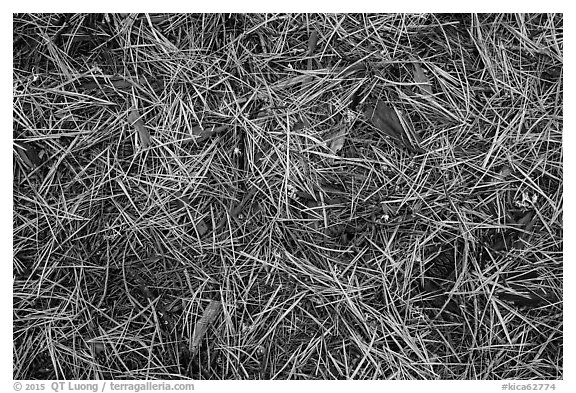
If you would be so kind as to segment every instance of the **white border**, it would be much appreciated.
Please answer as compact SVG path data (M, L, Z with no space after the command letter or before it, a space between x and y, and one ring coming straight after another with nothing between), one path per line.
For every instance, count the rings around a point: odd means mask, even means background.
M134 10L192 12L232 12L236 11L269 12L289 11L310 12L359 11L400 12L479 11L478 8L492 12L522 11L568 11L565 3L545 1L527 1L522 3L497 1L490 1L448 4L428 1L394 2L338 1L326 2L296 0L274 3L250 3L228 0L220 2L180 2L176 5L171 2L146 1L130 4L106 1L53 3L48 1L29 1L25 3L12 3L7 6L19 12L43 11L48 12L78 10L96 12L103 9L119 12ZM11 232L12 214L12 197L7 190L12 190L12 98L7 95L13 89L8 77L13 71L8 69L8 58L12 52L11 38L12 12L1 15L2 37L2 52L6 58L3 64L3 88L2 123L6 126L2 133L1 154L4 170L0 171L4 191L1 195L2 249L5 256L1 269L2 284L0 296L2 308L1 313L6 320L2 325L0 353L1 386L3 391L13 391L12 370L12 240ZM244 381L195 381L196 391L240 391L269 392L273 389L306 391L333 390L344 390L381 391L388 389L394 391L457 392L474 392L501 391L502 381L354 381L275 381L248 382ZM565 155L564 170L569 176L564 179L564 200L569 202L565 205L564 218L564 238L570 240L565 242L564 257L565 278L564 293L564 381L554 381L557 391L576 391L574 381L574 339L570 333L576 330L573 320L574 287L572 283L576 261L574 250L576 235L574 228L575 208L572 204L575 196L571 176L576 157L573 150L575 139L573 113L572 109L564 113L564 149ZM571 12L564 12L565 61L564 74L565 108L573 108L574 76L573 26L576 20ZM523 384L529 381L516 381Z

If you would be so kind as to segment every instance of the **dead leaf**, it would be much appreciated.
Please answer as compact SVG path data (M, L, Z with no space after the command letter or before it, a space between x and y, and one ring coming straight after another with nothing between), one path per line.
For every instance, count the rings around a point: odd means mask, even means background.
M348 133L348 128L344 125L340 125L338 129L335 133L333 133L331 137L327 140L329 149L331 150L332 154L337 155L339 151L344 147L345 139Z
M419 63L414 63L414 79L415 83L417 83L419 88L424 92L429 95L433 95L432 87L429 79L425 74L422 68Z
M176 200L175 198L174 203L175 205L177 210L183 208L190 203L190 199L186 196L180 191L179 191L175 194Z
M110 86L106 83L86 82L80 85L80 89L85 91L88 90L104 90ZM117 80L110 80L110 84L116 89L127 89L133 86L134 84L128 81L123 79Z
M79 86L79 89L83 91L99 90L103 91L126 90L134 87L135 88L145 92L149 87L156 92L160 92L163 87L163 83L159 80L152 78L148 78L144 76L132 79L118 76L114 76L109 78L103 78L99 81L94 78L94 81L86 81Z
M191 352L194 356L200 347L202 339L207 331L209 327L217 318L221 311L221 303L216 300L212 300L209 304L204 311L200 320L196 323L195 328L193 334L191 346Z
M18 142L18 145L15 145L17 152L21 158L28 169L32 170L39 166L42 162L36 149L33 145L25 142Z
M311 34L308 41L308 52L307 54L309 58L308 57L307 64L307 70L312 70L312 64L313 64L311 56L312 56L316 48L318 40L318 34L317 30L314 30Z
M308 56L311 56L314 52L316 48L319 36L318 31L316 30L314 30L311 34L309 38L308 45Z
M404 131L395 111L379 100L376 107L368 107L364 114L368 120L369 120L381 131L398 142L402 142L401 137Z
M173 202L178 210L185 208L190 205L191 201L189 197L185 195L180 191L175 192L175 198ZM208 232L208 227L203 219L200 219L194 223L195 230L200 237L204 235L204 234Z
M195 227L197 232L200 237L204 235L208 231L208 227L204 221L202 219L195 223Z
M145 125L137 109L134 108L129 111L128 120L134 127L137 130L140 142L143 148L149 147L151 143L150 140L150 134L148 129Z
M500 299L518 306L536 307L547 304L556 302L557 300L555 295L551 292L546 291L545 289L539 288L535 290L530 290L523 288L519 285L510 285L511 292L505 292L497 293L496 296Z
M241 214L243 210L247 207L248 203L248 201L252 198L255 193L257 189L253 186L246 192L242 198L242 200L233 208L231 210L229 214L230 218L236 219L237 218L241 217ZM226 219L226 217L222 217L221 222L224 222ZM220 227L220 222L219 225Z
M200 126L196 126L192 128L191 132L193 136L192 138L188 138L182 141L183 144L189 144L194 142L197 143L201 143L205 141L214 135L223 132L228 129L228 126L221 126L217 127L211 126L213 127L204 128Z
M104 352L105 350L105 346L103 343L99 342L93 342L92 345L93 350L96 355L98 355Z
M293 126L292 130L295 132L299 131L307 127L311 127L310 123L309 122L306 118L302 118L302 120L297 121Z
M426 301L430 302L434 307L449 311L454 314L460 314L461 311L459 306L455 299L451 298L442 288L442 287L429 278L424 281L423 291L424 289L425 297Z
M405 131L399 118L394 109L386 105L383 101L379 100L375 108L369 107L364 113L365 117L372 122L375 127L391 138L399 145L405 147L411 151L417 153L423 153L424 150L414 145ZM418 139L417 134L414 139Z

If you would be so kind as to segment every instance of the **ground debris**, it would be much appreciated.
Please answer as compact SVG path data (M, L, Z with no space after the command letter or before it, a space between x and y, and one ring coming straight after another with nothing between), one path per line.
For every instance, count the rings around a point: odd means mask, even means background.
M132 108L128 115L128 120L133 127L135 128L138 134L140 142L143 148L147 148L151 145L149 129L147 127L144 123L139 112L136 108Z
M202 339L210 326L216 319L219 315L222 309L222 306L220 302L216 300L212 300L207 306L198 322L196 323L193 335L191 342L191 352L194 356L200 348Z
M191 133L193 136L182 141L182 144L185 145L193 143L201 143L207 140L213 136L225 131L230 127L226 126L217 126L219 127L213 126L205 128L200 126L196 126L192 128Z
M415 145L416 141L411 140L404 128L395 110L387 105L381 100L379 100L375 107L369 107L364 113L365 117L379 130L387 136L391 138L395 143L409 150L414 153L424 153L423 149Z
M32 170L38 167L42 162L42 161L36 148L32 144L24 142L18 142L15 146L17 152L28 169Z
M432 86L430 81L423 71L422 67L418 63L414 63L414 80L418 85L418 86L422 92L428 95L433 95Z

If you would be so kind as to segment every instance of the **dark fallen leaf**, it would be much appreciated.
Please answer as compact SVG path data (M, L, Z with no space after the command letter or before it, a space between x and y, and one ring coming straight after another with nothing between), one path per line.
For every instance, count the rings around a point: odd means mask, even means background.
M518 306L536 307L544 304L555 303L558 299L554 292L538 283L542 281L536 270L532 269L527 271L510 272L504 275L504 289L497 292L496 296L500 299Z
M307 54L308 58L307 63L307 70L312 70L312 66L313 62L311 57L315 51L318 40L318 34L317 30L314 30L311 34L308 41L308 52Z
M378 129L388 136L401 143L401 139L400 135L404 132L394 110L385 105L382 101L379 101L376 107L369 107L364 114Z
M316 48L319 36L318 31L316 30L314 30L311 34L308 41L308 56L311 56L314 52Z
M363 61L358 61L351 65L335 69L333 71L339 78L343 78L350 77L352 74L359 73L367 70L366 65Z
M548 292L544 290L532 291L534 290L524 290L524 291L515 293L499 292L496 296L500 299L518 306L536 307L542 305L556 302L557 300L553 294Z
M86 91L89 90L94 90L98 89L102 90L108 87L108 84L104 83L91 82L87 82L80 85L80 90ZM133 86L133 84L125 80L111 80L110 83L114 88L119 89L127 89Z
M138 133L139 139L141 144L144 149L150 146L150 134L148 129L141 118L139 113L137 109L133 108L130 111L128 115L128 120L134 127Z
M294 132L299 131L307 127L310 127L310 124L306 118L302 118L302 120L300 120L295 123L294 124L292 129Z
M189 197L185 195L180 191L177 191L175 195L173 202L177 210L184 209L190 205L191 201ZM207 233L209 229L207 225L203 219L199 219L193 223L195 230L200 237Z
M424 282L424 285L423 289L425 294L425 298L433 307L443 309L448 311L454 314L460 314L461 312L460 308L455 300L450 298L446 293L440 286L430 279L426 279Z
M177 193L176 191L174 203L176 205L176 209L178 210L185 207L187 205L189 205L190 201L188 197L184 195L181 191L178 191Z
M513 247L519 249L524 247L521 241L522 239L526 240L533 228L535 221L534 213L530 211L519 219L517 223L513 226L517 228L509 229L501 235L497 236L491 247L495 251L508 251Z
M534 212L530 211L527 213L518 220L517 224L526 231L532 230L531 229L533 225L533 220Z
M39 156L37 149L32 145L28 143L24 142L19 142L15 147L17 152L24 163L28 168L28 169L32 170L36 168L41 165L42 161Z
M98 355L104 352L105 350L105 346L103 343L99 342L93 342L92 345L93 350L96 355Z
M204 234L208 232L208 227L204 221L204 220L201 219L195 223L195 228L197 232L200 237L204 235Z
M356 88L351 97L349 107L351 111L356 111L357 106L362 102L366 95L365 86L361 85L357 88Z
M213 299L206 308L203 313L201 317L196 324L193 333L191 345L191 349L192 355L195 355L200 347L202 339L207 331L210 325L214 322L221 312L222 306L220 302Z
M84 91L100 90L104 91L125 90L133 88L137 88L144 92L149 91L149 87L156 92L160 92L163 87L163 83L159 80L143 77L131 79L117 76L114 76L109 78L103 78L99 81L87 81L79 85L79 90Z
M422 153L425 151L419 147L414 145L406 133L394 109L389 107L382 101L378 101L375 108L369 107L364 113L365 116L373 125L387 136L391 138L399 145L406 148L412 152L417 153Z
M529 270L531 271L517 272L517 271L505 273L503 275L505 279L505 280L513 282L514 281L519 282L523 282L531 280L535 280L539 279L540 275L539 277L537 270Z
M236 219L243 216L241 214L244 209L248 207L248 201L253 197L257 190L254 186L247 190L244 194L241 201L233 207L231 209L228 216L232 219ZM220 219L217 228L221 228L223 224L227 221L227 217L225 216Z
M419 88L428 95L432 95L433 94L432 87L430 81L426 75L425 74L422 68L419 63L414 63L414 81L417 83Z
M215 135L223 132L227 130L229 126L224 126L203 128L200 126L194 126L191 131L193 137L185 139L182 142L184 145L192 143L201 143L205 141L211 137Z
M328 147L331 151L333 155L337 155L339 151L344 147L345 139L348 133L348 128L344 125L340 125L335 132L332 133L327 140L328 144Z
M315 196L305 191L304 191L299 190L295 192L295 196L299 199L305 201L312 201L316 202L315 198L317 198Z
M168 14L151 14L149 15L150 19L150 22L153 24L157 24L170 20L173 16L174 15Z

